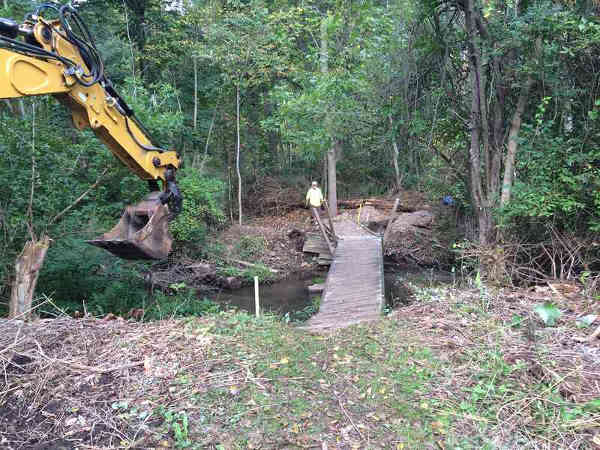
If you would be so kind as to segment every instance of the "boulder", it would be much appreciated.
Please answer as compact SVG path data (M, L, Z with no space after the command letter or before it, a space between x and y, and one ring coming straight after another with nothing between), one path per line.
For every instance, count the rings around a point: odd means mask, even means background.
M431 229L434 221L434 216L431 211L422 210L414 212L399 214L392 224L391 233L401 233L409 231L414 227L425 229Z
M319 294L323 292L325 287L325 283L317 283L319 284L315 284L308 286L309 295L310 294Z
M229 277L225 277L222 281L223 287L231 290L238 289L242 287L242 282L239 278L231 276Z
M427 266L432 266L441 265L440 256L437 251L440 247L434 236L432 229L434 222L434 216L431 211L424 210L420 210L410 213L401 213L394 221L391 226L390 232L385 243L385 255L398 262L414 265Z

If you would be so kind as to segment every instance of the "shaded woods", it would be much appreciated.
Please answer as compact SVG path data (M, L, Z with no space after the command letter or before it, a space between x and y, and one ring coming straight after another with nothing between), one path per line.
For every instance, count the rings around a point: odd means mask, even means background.
M178 176L186 199L183 213L172 226L178 257L204 258L219 252L205 238L228 223L243 224L248 216L281 214L301 205L303 192L313 178L321 181L335 213L336 200L393 194L409 189L425 192L434 205L447 195L453 199L455 248L469 248L479 259L478 271L500 282L525 281L548 277L593 279L600 268L591 234L600 229L598 60L600 29L595 2L385 1L291 2L172 2L164 0L87 0L79 7L105 59L108 74L158 142L181 151L185 164ZM33 228L52 239L39 280L38 293L66 297L68 311L88 300L104 312L114 300L143 290L143 266L113 260L94 249L85 248L81 241L111 227L125 204L134 203L145 194L146 186L120 166L90 133L72 130L68 113L52 98L32 98L1 102L1 173L6 182L0 189L0 297L6 305L16 263ZM33 8L33 2L4 2L2 16L20 18ZM559 242L591 243L568 247L573 263L562 272ZM58 222L47 220L68 209Z

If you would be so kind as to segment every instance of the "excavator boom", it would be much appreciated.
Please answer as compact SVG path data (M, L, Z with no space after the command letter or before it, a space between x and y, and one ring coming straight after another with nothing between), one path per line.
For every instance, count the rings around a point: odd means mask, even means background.
M127 207L119 223L109 232L88 243L104 248L119 257L130 259L158 259L166 257L171 249L172 239L168 231L168 221L181 211L182 198L175 180L175 172L181 166L178 153L154 145L149 135L136 118L133 111L118 94L104 72L103 62L86 27L74 7L50 2L42 5L21 24L9 19L0 19L0 98L7 99L39 95L53 95L71 111L74 126L80 130L90 127L95 134L122 163L143 180L148 180L154 187L160 179L163 185L162 192L153 192L138 205ZM58 19L46 20L41 16L44 10L52 10Z

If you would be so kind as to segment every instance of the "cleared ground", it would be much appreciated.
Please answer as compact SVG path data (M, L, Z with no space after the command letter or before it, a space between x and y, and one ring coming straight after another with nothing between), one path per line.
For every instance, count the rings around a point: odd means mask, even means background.
M322 337L310 335L270 316L259 320L244 314L229 312L204 318L150 323L67 318L24 325L7 321L1 323L0 447L5 448L151 448L399 448L594 448L600 428L600 341L580 342L593 328L577 328L575 319L583 313L598 313L598 301L579 295L552 298L563 313L553 327L544 327L533 311L534 305L554 297L552 291L495 291L485 288L413 287L415 301L375 323L350 327Z

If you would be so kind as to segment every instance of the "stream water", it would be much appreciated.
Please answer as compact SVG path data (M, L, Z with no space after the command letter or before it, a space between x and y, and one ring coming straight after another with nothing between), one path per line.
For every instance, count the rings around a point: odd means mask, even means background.
M260 286L260 303L261 311L267 311L281 315L290 314L303 310L311 304L312 300L308 292L308 286L314 284L314 280L318 278L322 281L326 276L326 272L306 273L272 284L265 284ZM223 290L209 298L213 301L247 311L255 314L254 289L253 285L235 290ZM399 280L400 272L385 272L385 289L386 303L391 306L410 303L412 294L403 281ZM423 277L431 274L423 272Z
M285 280L270 284L261 284L259 289L260 305L261 311L267 311L278 314L283 315L287 313L293 313L302 310L311 304L311 299L308 292L308 286L314 284L313 280L317 278L325 279L326 273L305 273ZM253 314L255 314L254 286L249 286L234 290L224 290L209 298L213 301L235 307Z

